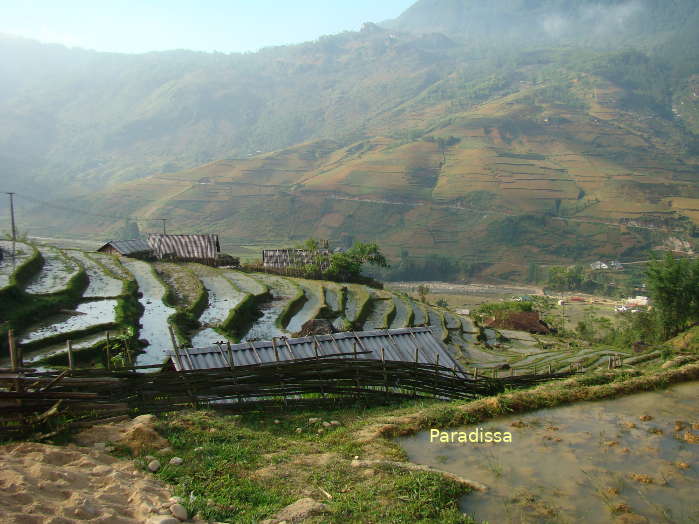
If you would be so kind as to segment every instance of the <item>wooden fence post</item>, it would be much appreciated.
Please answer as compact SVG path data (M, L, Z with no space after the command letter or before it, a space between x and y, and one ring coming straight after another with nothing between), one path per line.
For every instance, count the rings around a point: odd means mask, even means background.
M388 399L388 390L389 390L385 361L385 350L383 346L381 348L381 358L383 374L384 387L385 395L386 399Z
M74 362L72 346L72 341L68 338L67 343L68 365L70 370L74 370Z
M8 332L8 342L10 355L10 359L11 369L16 372L18 362L17 359L16 349L14 335L14 330L10 329Z

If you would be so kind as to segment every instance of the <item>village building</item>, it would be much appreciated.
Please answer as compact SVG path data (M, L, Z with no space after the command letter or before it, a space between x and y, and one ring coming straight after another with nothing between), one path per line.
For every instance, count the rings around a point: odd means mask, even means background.
M112 240L100 247L97 251L103 253L119 256L124 256L134 258L147 259L152 258L153 254L151 247L145 239L133 239L131 240Z
M148 234L148 244L155 258L160 260L164 260L188 262L197 262L212 265L216 265L219 257L220 249L220 245L218 235L214 234Z
M262 255L262 261L265 268L281 269L286 268L301 268L310 265L317 265L322 272L329 267L331 252L325 248L314 250L289 248L291 249L273 249L263 250Z
M597 261L595 262L590 264L591 269L594 270L605 270L609 269L609 266L605 263L601 261Z

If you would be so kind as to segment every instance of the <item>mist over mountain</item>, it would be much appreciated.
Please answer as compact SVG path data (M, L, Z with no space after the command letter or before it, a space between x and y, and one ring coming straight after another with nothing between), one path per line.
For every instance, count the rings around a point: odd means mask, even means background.
M533 250L541 260L640 253L659 242L651 233L579 225L633 220L671 227L673 233L691 240L691 224L698 220L699 110L698 100L699 10L695 2L646 0L573 2L562 0L420 0L394 20L296 45L263 49L257 53L229 54L181 51L126 55L71 49L9 37L0 37L0 180L5 190L41 191L98 212L170 217L180 230L214 229L233 240L275 241L312 236L364 238L370 230L395 254L419 237L422 252L466 256L487 252L497 258L502 249ZM36 231L68 229L95 236L114 235L122 225L59 215L46 220L41 211L33 213ZM279 210L252 224L248 215L272 197L282 203ZM393 221L378 230L364 222L370 215ZM463 228L446 234L453 210Z

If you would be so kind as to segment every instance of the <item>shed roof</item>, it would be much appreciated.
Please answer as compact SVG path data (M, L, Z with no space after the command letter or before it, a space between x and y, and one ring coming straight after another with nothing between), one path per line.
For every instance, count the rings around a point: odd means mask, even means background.
M188 234L178 235L156 234L148 234L148 243L158 258L166 256L173 256L183 259L215 259L220 251L220 247L218 235L214 234Z
M98 249L99 252L106 247L111 246L123 255L137 254L138 253L150 252L151 248L147 241L142 239L133 239L129 240L113 240L108 242Z
M384 348L385 360L414 362L416 349L419 348L418 361L422 363L435 363L438 355L440 365L462 371L462 367L456 362L448 350L432 333L429 327L420 327L343 333L284 339L280 338L269 341L260 341L235 344L231 346L233 362L235 366L255 365L277 361L277 354L280 361L285 361L316 357L316 346L318 355L327 358L353 358L355 345L358 352L369 352L357 354L357 358L375 360L381 360L381 348ZM176 371L224 368L229 367L226 346L213 345L205 348L185 349L179 350L179 357L172 351L167 352Z

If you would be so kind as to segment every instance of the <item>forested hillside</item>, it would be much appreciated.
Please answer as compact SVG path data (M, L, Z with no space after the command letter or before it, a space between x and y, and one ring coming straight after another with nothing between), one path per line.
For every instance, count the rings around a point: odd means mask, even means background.
M45 184L71 208L116 217L165 217L176 231L217 231L231 245L278 244L314 236L348 243L355 239L379 240L394 258L406 250L416 257L439 254L470 264L492 263L495 276L518 276L531 261L543 264L601 257L639 258L662 243L693 244L699 212L699 74L697 68L699 12L694 2L518 0L488 2L421 0L395 20L303 44L234 55L185 52L116 55L46 46L9 38L0 39L0 73L4 78L0 108L7 117L0 126L0 180L20 192ZM51 211L33 208L30 232L100 237L122 234L124 221Z

